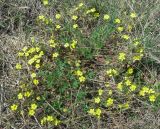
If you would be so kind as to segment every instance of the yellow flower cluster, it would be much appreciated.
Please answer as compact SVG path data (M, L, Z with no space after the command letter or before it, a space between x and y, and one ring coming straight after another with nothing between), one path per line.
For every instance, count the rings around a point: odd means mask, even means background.
M48 0L43 0L43 5L48 5Z
M119 57L117 58L121 61L124 61L126 58L126 54L122 52L120 54L119 52Z
M75 70L75 75L78 76L80 82L83 82L81 83L85 82L86 79L83 75L82 71L78 70L76 72Z
M28 56L33 57L28 60L28 64L31 65L34 63L35 63L35 68L38 69L40 68L40 60L44 54L43 50L42 52L41 49L39 47L35 47L27 48L29 47L25 47L21 50L23 51L21 53L20 51L18 55L22 57L25 56L26 57L30 57ZM21 69L21 65L19 64L17 64L16 67L16 69Z
M92 8L88 10L87 9L86 14L88 14L96 12L96 9L95 8Z
M58 45L56 44L54 39L50 39L49 41L50 47L54 48Z
M111 76L115 76L118 75L118 71L114 69L110 69L106 71L107 75L111 77Z
M73 10L73 12L78 10L82 8L84 6L84 2L83 4L82 2L77 5L79 6L76 6Z
M52 23L52 19L50 18L48 18L43 15L39 15L37 19L39 21L46 24L47 25Z
M128 88L128 90L130 90L132 92L136 90L137 89L137 85L133 83L132 82L128 77L125 77L125 80L120 82L117 84L117 88L119 91L123 91L123 87L126 86L128 86L124 88Z
M49 123L53 125L58 126L61 122L61 121L54 117L50 115L46 116L41 119L41 125L45 125L45 124Z
M97 117L98 118L100 118L102 112L100 108L96 108L98 109L90 109L88 112L89 114Z
M151 102L155 102L156 98L156 94L154 90L151 88L147 88L149 87L145 86L140 90L139 95L145 97L143 96L149 95L149 101Z
M34 116L35 115L35 111L37 108L37 104L33 103L32 103L29 109L28 115L30 116Z

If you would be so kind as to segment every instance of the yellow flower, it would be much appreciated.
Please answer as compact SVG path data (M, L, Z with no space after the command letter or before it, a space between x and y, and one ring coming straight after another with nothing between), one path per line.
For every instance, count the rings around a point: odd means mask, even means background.
M84 74L79 70L78 70L75 72L77 76L82 76Z
M130 67L127 71L128 74L132 74L133 72L133 68Z
M137 61L141 60L142 57L139 55L135 55L137 56L133 56L133 61Z
M86 13L87 14L91 13L91 11L89 10L87 10Z
M139 93L140 96L145 96L145 93L142 89Z
M130 16L132 18L136 18L137 16L137 14L135 13L131 13Z
M54 125L56 126L60 124L62 122L59 120L55 119L53 122Z
M92 13L96 11L96 10L97 9L93 8L89 10L92 12Z
M86 78L84 76L80 76L79 79L80 82L85 82Z
M33 82L33 84L37 86L39 83L40 82L36 79L34 79Z
M131 82L128 78L125 82L126 85L129 86L131 85Z
M26 91L24 94L25 97L30 97L31 93L32 92Z
M126 54L121 52L120 54L119 52L119 57L117 58L121 61L124 61L126 58Z
M81 61L79 60L75 62L75 66L78 67L80 66Z
M64 46L65 48L69 47L69 43L65 43Z
M137 46L141 43L139 41L135 41L134 44L136 46Z
M22 68L22 65L18 63L16 65L16 69L19 70L23 69Z
M131 37L128 35L123 35L122 38L126 40L127 40Z
M101 96L103 94L103 90L101 89L98 90L98 95Z
M37 95L36 100L40 100L40 96L38 96Z
M23 99L23 94L21 93L18 94L18 98L19 100Z
M52 57L55 58L56 58L60 55L56 52L54 53L53 53Z
M29 53L33 53L37 50L33 47L29 49L28 51Z
M109 82L106 82L105 85L107 87L111 86L110 85Z
M126 109L130 108L129 107L129 105L130 104L126 103L122 106Z
M113 69L112 70L113 75L118 75L118 74L117 70Z
M105 14L103 19L105 20L109 20L110 18L111 17L107 14Z
M26 87L26 85L25 84L21 84L20 87L21 89L22 87L22 89Z
M33 110L37 109L37 105L34 103L32 104L31 105L31 109Z
M10 107L12 111L16 111L18 107L18 105L16 104L12 104L14 105L10 105L12 106Z
M54 116L47 116L47 121L49 121L50 122L54 120L53 117Z
M57 14L55 15L56 19L60 19L61 18L61 14Z
M56 29L60 29L61 27L61 25L56 25Z
M72 43L70 47L72 48L70 49L75 49L76 45L76 43Z
M97 104L101 102L99 101L101 101L99 97L98 97L94 99L95 103L97 103Z
M135 84L132 84L130 87L131 92L132 91L135 91L137 87Z
M40 51L39 55L40 57L44 55L44 52L42 51Z
M38 47L35 48L37 53L38 52L40 51L40 48Z
M108 94L111 95L112 95L112 90L109 90Z
M41 119L41 125L44 125L46 123L47 119L47 117L43 117L43 119Z
M25 54L25 57L28 57L29 55L29 53L27 51Z
M67 112L68 111L67 108L63 108L63 112Z
M78 18L78 16L74 15L72 16L72 20L77 20Z
M122 91L123 85L121 81L119 84L118 82L117 89L121 91Z
M49 20L47 19L45 19L45 23L48 25L49 24Z
M54 43L49 45L51 46L49 47L55 48L56 46L56 44Z
M35 111L31 109L30 109L28 113L30 115L28 116L33 116L35 113Z
M94 16L95 17L97 18L101 15L99 13L95 13Z
M95 113L95 109L91 109L87 112L92 115L97 115Z
M49 40L50 46L51 47L55 48L56 46L56 44L54 40L52 39Z
M85 4L81 3L77 6L80 7L81 7Z
M120 32L121 32L125 29L123 27L119 27L116 29Z
M154 95L150 95L149 98L150 103L151 102L155 102L156 98L156 96Z
M151 94L155 93L156 92L152 89L149 89L148 93Z
M95 110L95 114L99 119L101 114L102 113L101 108L100 110L99 108Z
M113 104L113 99L111 98L109 98L106 103L106 106L112 106Z
M45 19L44 15L39 15L38 18L40 20L45 21Z
M121 20L117 18L116 20L115 18L115 23L117 23L117 24L121 23Z
M34 58L31 58L28 62L29 65L32 65L34 62L35 61Z
M31 78L35 78L36 77L36 73L32 73L31 76Z
M55 43L55 40L51 39L49 41L50 45L51 44Z
M48 0L43 0L43 4L46 5L48 5Z
M107 75L111 76L110 77L114 75L118 75L118 74L117 70L113 69L110 69L106 71Z
M78 28L78 24L74 24L73 27L74 29Z
M40 68L40 64L36 64L35 66L37 70L38 69Z
M150 92L149 91L149 88L145 86L141 89L146 93Z
M29 48L26 46L24 47L23 47L22 51L25 52L27 52L25 51Z
M72 43L77 44L77 40L73 40Z
M40 63L40 59L39 59L35 61L37 62L35 63Z
M24 56L24 53L23 52L19 52L18 55L20 57Z

